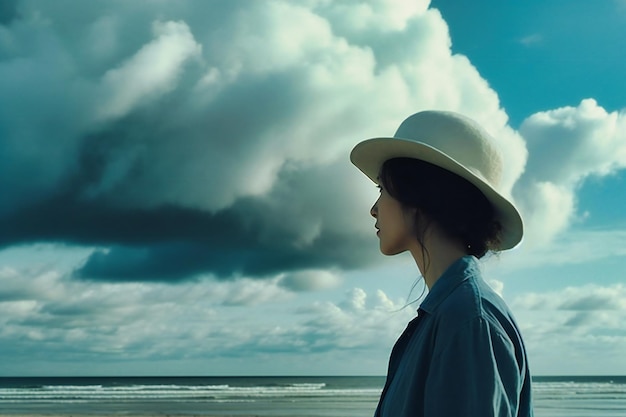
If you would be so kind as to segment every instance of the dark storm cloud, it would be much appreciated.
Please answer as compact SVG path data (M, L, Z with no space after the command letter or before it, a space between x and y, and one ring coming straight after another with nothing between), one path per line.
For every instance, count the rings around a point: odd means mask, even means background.
M352 237L325 230L309 244L304 246L293 244L293 236L287 231L275 231L269 235L261 227L260 218L242 217L236 210L254 213L253 203L240 203L230 210L213 214L203 211L177 207L165 207L147 210L134 210L110 208L96 202L88 203L72 201L65 196L21 211L0 220L0 227L3 232L0 242L4 245L37 241L60 241L73 244L103 246L111 249L95 251L75 274L81 278L112 281L180 281L204 273L210 273L222 278L244 275L261 277L281 272L306 268L336 267L351 268L363 263L374 248L372 244L363 243L363 239L357 235Z
M353 268L366 262L375 248L373 239L366 240L350 224L343 194L351 185L343 170L353 170L345 160L338 164L282 169L270 190L263 195L240 197L227 208L212 210L173 201L164 203L153 199L192 186L200 198L220 193L233 178L224 178L227 172L239 169L226 167L194 185L177 178L177 165L193 164L194 152L203 153L203 142L194 143L195 139L207 142L207 136L193 132L199 126L185 127L169 109L154 105L82 137L73 162L74 170L64 180L56 183L55 195L19 207L0 217L0 247L37 242L56 242L99 247L74 274L78 278L109 281L151 281L176 282L193 278L201 274L211 274L223 279L239 276L263 277L283 272L326 267ZM234 89L236 93L222 101L226 105L200 122L214 136L213 145L217 151L229 152L233 147L245 150L247 145L244 139L264 130L263 119L280 120L284 115L270 114L280 107L262 110L243 125L227 116L235 112L237 98L241 96L264 97L247 91L254 84L243 82ZM170 173L159 181L146 177L146 172L162 169ZM188 148L169 147L172 142L186 144ZM225 163L218 158L204 161L208 164ZM246 111L246 103L238 109ZM365 206L363 219L368 218Z
M333 230L326 217L329 206L340 212L344 203L341 198L342 182L332 178L330 167L283 172L271 191L264 196L240 198L228 208L215 211L170 203L140 206L136 201L150 201L150 196L168 192L168 188L186 188L186 184L164 182L151 184L142 177L150 165L172 163L162 155L159 159L145 149L125 169L125 181L118 184L107 179L116 161L131 153L138 142L168 137L164 132L182 134L185 130L172 128L156 108L108 127L105 131L84 137L75 162L75 172L58 185L55 196L24 205L0 217L0 247L33 242L57 242L106 248L94 252L74 275L80 278L111 281L180 281L208 273L223 279L243 275L260 277L299 269L332 267L351 268L363 263L372 254L373 242L364 243L361 234L354 234L347 223ZM242 138L256 128L254 120L244 126L212 114L207 123L224 138ZM198 184L198 192L210 195L219 191L222 182L229 182L217 173L208 182ZM246 145L235 141L224 140L224 147ZM301 241L308 228L314 231L306 243ZM135 190L126 185L133 182L141 184L143 188ZM329 196L335 200L323 202Z
M78 278L108 281L150 281L177 282L209 273L223 279L239 276L263 277L283 272L326 267L353 268L367 261L375 247L372 239L366 240L345 221L349 215L342 210L347 201L341 195L349 185L347 178L331 166L283 169L271 190L264 195L240 198L229 207L217 211L171 203L141 206L137 201L148 201L150 196L168 192L168 188L184 189L186 184L165 181L151 186L145 181L143 190L124 189L129 182L142 183L142 176L152 165L173 163L171 159L151 154L157 146L142 151L125 169L125 181L118 185L108 179L111 165L120 166L117 161L130 154L137 143L170 139L175 133L187 139L193 132L171 126L165 110L157 106L107 126L103 131L83 137L74 162L75 170L64 182L58 183L55 195L20 207L0 217L0 247L37 242L56 242L99 247L74 274ZM210 115L206 123L223 138L243 138L262 128L260 120L241 126L227 118ZM198 185L198 192L210 195L218 191L225 179L217 175ZM246 145L224 139L223 147ZM340 170L351 169L346 163L339 164ZM114 183L105 191L104 183ZM222 109L222 117L229 111Z
M365 260L353 250L359 242L348 242L328 236L320 238L314 245L305 249L291 248L280 245L270 246L251 241L242 243L238 246L228 246L186 242L182 243L173 243L153 244L140 247L124 247L114 246L108 251L98 251L91 255L84 266L76 272L77 276L89 279L112 281L177 281L189 278L201 273L211 273L221 278L229 278L236 276L262 277L287 271L311 268L326 268L331 267L352 268L362 264ZM370 248L364 247L362 252L370 252Z

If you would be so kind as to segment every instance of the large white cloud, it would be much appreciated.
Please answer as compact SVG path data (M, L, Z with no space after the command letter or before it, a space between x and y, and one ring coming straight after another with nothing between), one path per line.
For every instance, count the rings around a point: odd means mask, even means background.
M159 2L142 5L96 2L87 7L81 5L65 17L66 5L28 1L21 7L22 20L7 29L14 42L23 41L27 34L37 30L41 36L31 43L23 42L21 54L32 61L30 80L40 80L45 73L41 68L54 68L52 83L65 92L80 112L59 114L56 121L72 128L62 135L67 145L58 144L60 134L47 138L48 128L36 119L29 119L33 146L45 141L60 154L46 152L24 155L16 151L17 131L7 121L7 156L16 162L12 166L38 166L51 171L46 180L21 179L27 175L3 175L8 186L35 199L54 193L60 182L76 173L77 158L85 148L100 149L100 173L84 191L85 198L102 198L123 206L146 207L174 204L214 211L227 208L242 197L261 196L273 188L285 167L307 172L321 167L346 164L349 149L362 138L392 134L400 121L411 113L428 107L457 110L479 119L500 140L506 159L505 188L509 190L522 170L526 155L522 139L506 126L507 118L492 90L466 58L451 54L447 27L440 14L424 1L363 2L234 2L228 6L207 2ZM30 106L36 101L42 115L59 105L48 90L21 99ZM43 54L46 39L53 39L54 52ZM387 25L363 24L387 15ZM16 58L0 65L5 72L20 61ZM14 71L3 78L5 85L16 84ZM24 203L18 199L3 204L14 208ZM303 198L304 187L299 187L293 199Z
M530 243L544 243L549 241L560 232L565 231L580 214L576 212L577 204L576 193L585 180L592 177L599 178L613 174L626 167L626 112L608 112L592 99L585 99L576 107L566 107L533 114L524 121L519 130L528 143L529 155L526 171L514 190L526 217Z

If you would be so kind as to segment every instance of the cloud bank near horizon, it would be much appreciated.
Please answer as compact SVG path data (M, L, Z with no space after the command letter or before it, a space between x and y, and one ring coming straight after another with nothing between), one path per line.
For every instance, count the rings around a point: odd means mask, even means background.
M201 282L187 282L174 286L165 284L115 283L107 284L72 280L57 271L34 271L3 268L0 273L0 341L7 341L4 353L14 359L2 371L7 375L47 371L34 365L27 372L23 364L36 364L54 358L53 362L67 364L65 372L81 374L92 372L109 373L108 364L123 362L132 364L158 360L160 371L170 361L179 361L182 353L187 362L200 365L197 369L177 367L177 373L188 371L194 374L210 371L214 374L222 362L241 357L258 358L273 354L323 356L331 352L367 351L381 356L379 368L383 365L388 346L412 314L409 310L395 311L402 307L402 300L390 300L382 291L369 295L359 288L346 292L343 298L335 302L311 302L289 305L295 295L278 280L244 280L216 282L209 286ZM72 369L77 362L90 369ZM259 323L259 314L266 318ZM123 372L132 374L132 367Z
M58 271L38 271L4 268L0 272L0 339L5 342L7 356L14 359L2 370L7 376L35 372L46 374L47 370L30 364L44 364L52 358L55 364L64 364L67 374L107 373L110 365L126 364L123 373L133 374L135 366L158 360L160 371L171 369L173 373L206 374L228 369L232 361L245 357L259 363L259 368L247 369L253 373L271 373L271 368L264 368L265 358L280 354L282 367L297 373L304 354L309 360L338 361L332 369L338 372L353 373L360 369L377 370L383 374L390 347L414 313L414 308L404 308L406 299L390 299L384 291L367 292L360 288L352 288L334 300L293 302L295 297L291 290L283 287L280 280L259 280L249 279L215 282L208 286L201 282L185 282L178 285L134 283L101 283L71 280ZM592 353L603 351L618 359L625 346L626 288L621 284L586 284L548 292L525 292L513 298L510 303L516 312L536 369L549 373L563 371L552 364L563 364L564 359L575 362L577 372L600 371L609 373L623 365L619 363L605 364L600 369Z

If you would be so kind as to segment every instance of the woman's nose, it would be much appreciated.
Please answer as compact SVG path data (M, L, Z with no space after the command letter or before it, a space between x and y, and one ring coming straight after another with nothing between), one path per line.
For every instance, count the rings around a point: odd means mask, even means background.
M370 211L371 216L375 218L377 218L378 208L378 199L371 208Z

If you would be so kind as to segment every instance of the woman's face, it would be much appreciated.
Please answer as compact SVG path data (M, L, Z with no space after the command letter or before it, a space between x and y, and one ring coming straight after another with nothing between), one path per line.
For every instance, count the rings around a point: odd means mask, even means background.
M393 255L401 253L409 249L411 245L417 241L413 233L414 220L414 213L411 213L404 208L399 201L392 197L383 187L379 185L380 195L369 212L376 220L375 226L378 230L377 235L380 241L380 249L383 254L388 255Z

